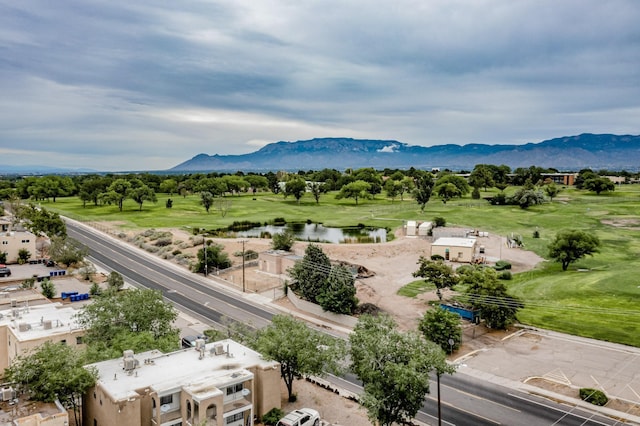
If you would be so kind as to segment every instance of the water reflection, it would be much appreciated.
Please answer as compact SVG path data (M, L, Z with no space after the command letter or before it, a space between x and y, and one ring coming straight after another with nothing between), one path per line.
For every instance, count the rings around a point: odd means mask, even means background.
M382 228L370 228L348 227L342 228L326 227L321 224L313 223L289 223L283 226L270 225L255 227L249 230L237 232L237 237L260 237L267 233L271 235L289 230L294 234L296 239L300 240L333 243L375 243L386 242L386 229Z

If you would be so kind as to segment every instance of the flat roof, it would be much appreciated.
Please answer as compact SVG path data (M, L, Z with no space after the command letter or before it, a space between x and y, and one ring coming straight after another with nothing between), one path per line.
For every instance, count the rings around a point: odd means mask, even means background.
M0 326L8 326L19 341L25 341L38 339L59 334L65 334L82 328L74 318L78 311L70 307L65 306L60 303L51 303L29 306L28 301L17 302L17 306L13 308L8 307L0 311ZM20 324L26 324L21 330Z
M473 247L476 243L476 239L474 238L445 237L441 237L436 240L431 244L434 246L446 246L465 247L469 248Z
M88 365L97 368L99 375L98 384L116 401L139 396L135 389L151 388L160 394L176 391L184 387L197 396L204 398L219 391L216 387L245 381L254 377L247 369L256 366L263 368L279 368L279 362L264 360L259 353L230 339L206 344L203 358L195 347L164 354L157 350L134 354L134 358L138 360L138 367L128 372L124 370L124 361L122 357ZM214 349L217 344L222 345L224 353L216 356Z

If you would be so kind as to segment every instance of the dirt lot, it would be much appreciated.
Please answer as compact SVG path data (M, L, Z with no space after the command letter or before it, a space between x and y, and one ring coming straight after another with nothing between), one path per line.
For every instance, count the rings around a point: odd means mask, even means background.
M343 261L363 266L373 273L372 277L356 280L357 296L361 303L367 302L375 304L392 315L402 329L414 329L427 307L427 301L438 298L433 292L424 293L413 300L396 294L398 289L416 279L411 275L417 268L419 256L430 256L430 240L416 237L406 237L398 231L392 242L373 244L319 244L330 259ZM287 403L286 389L282 383L282 407L285 412L302 407L312 407L318 410L325 421L335 425L366 426L371 424L367 418L366 413L358 404L321 387L299 379L294 385L294 391L299 397L295 403ZM531 269L543 259L531 252L506 246L505 239L496 234L478 238L485 249L485 257L489 264L501 259L511 262L513 273ZM506 332L489 332L485 328L468 325L464 330L466 343L456 354L456 358L481 347L495 343L505 336ZM260 292L268 295L272 290L282 288L283 277L277 277L260 272L256 267L247 267L245 271L245 284L247 292ZM170 229L175 246L165 250L166 254L179 246L183 260L167 258L186 267L185 258L193 261L196 252L202 245L201 237L191 235L182 230ZM229 255L235 266L241 265L241 258L233 255L243 250L243 244L240 240L212 238L214 242L221 245ZM244 251L252 250L260 253L270 249L271 239L245 239ZM238 269L221 275L231 287L242 289L242 270ZM293 253L303 256L307 243L295 242ZM129 235L123 238L131 240L136 236ZM286 299L277 303L288 304Z

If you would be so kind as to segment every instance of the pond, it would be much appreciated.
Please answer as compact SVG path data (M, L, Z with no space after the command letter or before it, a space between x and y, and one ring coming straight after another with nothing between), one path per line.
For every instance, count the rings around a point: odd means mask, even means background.
M270 225L255 227L245 231L239 231L235 234L239 237L259 237L263 236L267 233L273 235L288 230L292 232L297 240L308 241L334 243L377 243L386 242L386 229L382 228L352 227L345 227L341 228L333 227L326 227L321 224L311 223L288 223L282 226Z

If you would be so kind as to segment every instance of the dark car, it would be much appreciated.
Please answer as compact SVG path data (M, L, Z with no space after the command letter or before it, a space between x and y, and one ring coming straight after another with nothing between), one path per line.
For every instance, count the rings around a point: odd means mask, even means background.
M0 266L0 277L6 277L11 276L11 271L6 265L2 264Z

